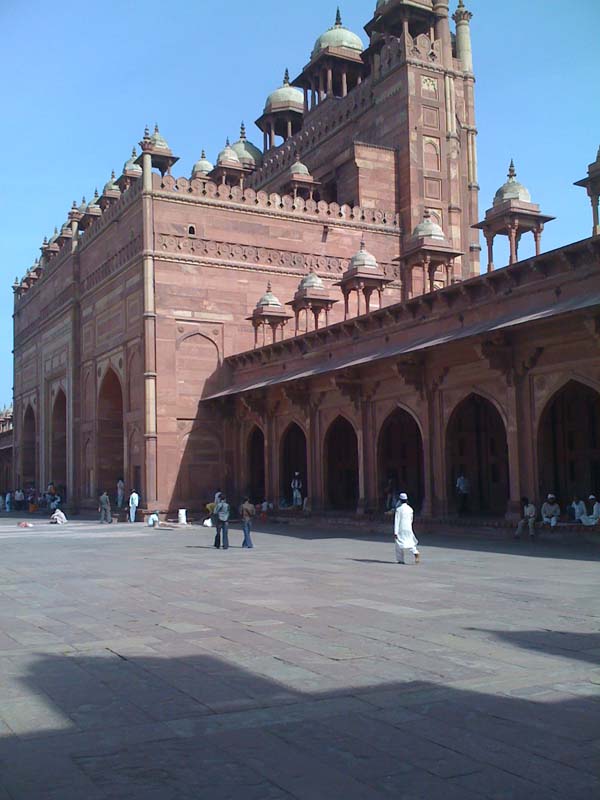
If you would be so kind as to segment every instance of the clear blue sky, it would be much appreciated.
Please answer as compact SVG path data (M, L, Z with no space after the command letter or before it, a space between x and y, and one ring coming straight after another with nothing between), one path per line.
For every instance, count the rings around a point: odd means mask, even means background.
M64 222L73 199L90 196L106 182L113 168L119 172L146 125L157 122L180 161L174 172L188 175L203 146L213 160L227 137L237 138L241 119L246 121L250 139L262 147L262 134L253 126L268 93L279 85L286 65L295 75L307 61L315 38L334 22L336 1L317 0L210 3L199 0L100 0L84 4L34 0L0 0L0 25L4 35L0 55L3 161L0 182L0 234L3 247L0 265L0 405L10 400L12 391L12 281L32 264L44 236ZM489 207L495 190L503 183L510 158L514 157L519 177L545 212L558 217L545 231L543 249L550 249L591 235L591 210L585 191L571 184L583 177L600 144L600 102L598 76L598 32L600 28L599 0L502 0L466 0L474 15L472 27L477 88L481 211ZM372 15L376 0L340 0L344 24L365 37L362 28ZM501 247L496 264L505 263ZM530 253L523 239L522 255Z

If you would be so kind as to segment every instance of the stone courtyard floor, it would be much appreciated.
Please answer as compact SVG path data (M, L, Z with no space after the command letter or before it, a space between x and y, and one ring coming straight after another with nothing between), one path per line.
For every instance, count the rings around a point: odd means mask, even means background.
M15 517L0 520L0 800L285 800L356 800L366 798L591 800L600 796L600 548L591 545L517 542L502 538L423 535L421 566L396 566L390 538L283 526L255 533L256 550L242 551L240 531L233 531L230 551L215 551L207 529L153 531L143 527L75 522L58 529L36 520L34 529L17 529Z

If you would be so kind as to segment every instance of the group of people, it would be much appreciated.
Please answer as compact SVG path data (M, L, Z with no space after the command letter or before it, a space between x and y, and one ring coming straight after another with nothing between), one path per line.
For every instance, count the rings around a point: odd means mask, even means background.
M229 549L229 523L231 515L231 508L226 495L219 489L215 494L213 503L206 505L210 516L207 522L215 528L214 547L218 549ZM243 531L243 538L242 547L246 549L253 549L254 545L251 536L252 522L257 512L256 506L250 502L250 497L245 497L239 508L239 515L242 521Z
M111 499L106 489L99 495L99 504L98 509L101 524L108 524L112 523L113 519ZM137 511L140 501L140 495L136 488L129 495L127 502L128 516L128 521L133 524L136 520ZM122 478L118 479L116 489L116 508L119 510L123 509L125 504L125 484Z
M8 513L14 511L27 511L30 513L34 513L40 510L47 510L54 512L62 507L63 498L55 485L52 481L48 485L45 491L37 491L35 487L31 486L25 491L20 487L15 490L10 489L4 494L0 494L0 511L5 511Z
M567 508L567 520L591 527L596 526L600 521L600 503L594 494L589 494L587 505L579 496L574 497L573 501ZM536 523L538 518L537 507L526 497L521 497L522 515L517 528L515 538L519 539L527 527L531 540L536 538ZM541 522L552 528L556 527L562 515L562 511L555 494L549 493L541 508Z

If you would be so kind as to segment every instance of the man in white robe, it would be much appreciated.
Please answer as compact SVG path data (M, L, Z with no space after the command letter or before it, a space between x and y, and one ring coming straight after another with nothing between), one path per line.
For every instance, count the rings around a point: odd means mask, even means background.
M396 509L394 527L396 559L398 563L405 563L404 558L406 550L414 554L415 562L419 564L420 558L420 554L417 548L418 542L413 531L414 510L408 503L408 497L405 493L401 493L399 497L399 502Z
M592 510L590 515L585 515L581 517L581 522L583 525L591 527L597 525L600 521L600 503L597 499L595 495L589 495L588 501L592 509Z
M130 495L129 500L129 523L135 523L137 510L139 503L139 496L135 488Z

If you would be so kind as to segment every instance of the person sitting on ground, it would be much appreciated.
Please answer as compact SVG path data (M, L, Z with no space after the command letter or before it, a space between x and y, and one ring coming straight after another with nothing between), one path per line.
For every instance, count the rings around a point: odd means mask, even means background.
M571 505L571 507L573 514L573 518L575 522L581 522L583 518L587 517L587 510L585 504L579 496L575 496Z
M50 504L50 510L54 511L58 509L59 509L60 506L62 502L62 500L61 496L57 493L53 494L53 499Z
M531 504L526 496L521 498L522 512L522 517L519 522L515 536L519 540L526 526L528 527L530 540L535 538L535 523L537 512L535 505Z
M160 527L160 520L158 511L155 510L148 516L147 521L147 527Z
M50 524L57 524L61 525L66 523L67 519L63 511L58 507L54 512L50 518Z
M554 494L549 493L546 501L542 506L541 512L542 516L542 520L544 524L548 524L552 527L556 526L560 518L561 510Z
M600 520L600 504L595 495L589 495L588 501L591 508L591 513L583 515L580 520L583 525L590 527L597 525Z

